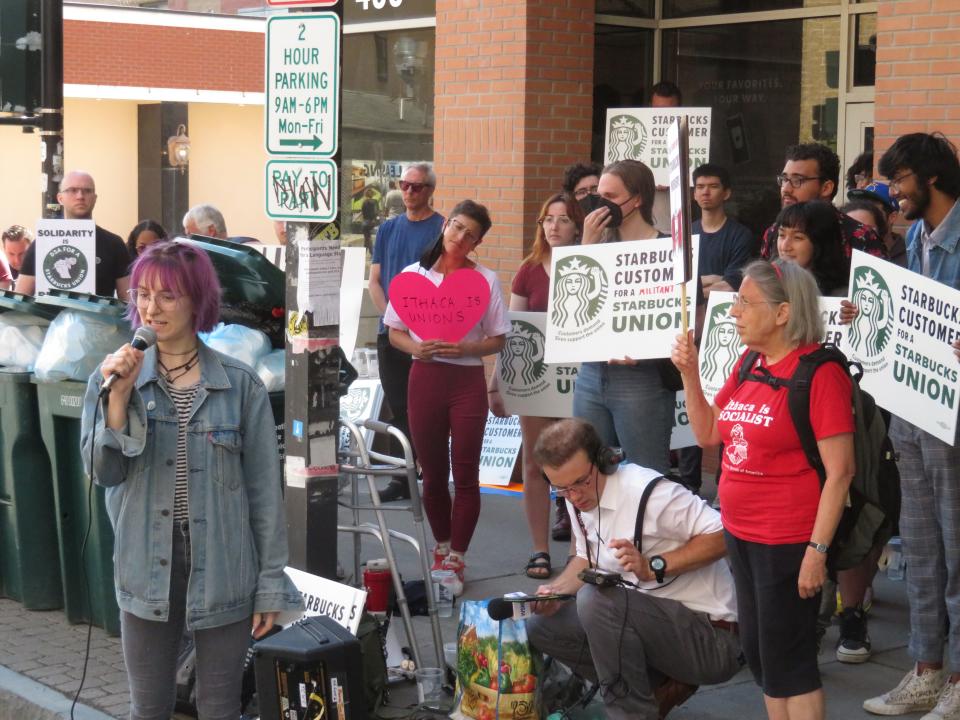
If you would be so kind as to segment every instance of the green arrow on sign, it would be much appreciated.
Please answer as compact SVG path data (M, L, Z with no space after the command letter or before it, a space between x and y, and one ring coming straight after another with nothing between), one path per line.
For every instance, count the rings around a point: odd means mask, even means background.
M312 150L317 150L321 142L319 137L314 134L311 141L311 138L302 139L280 139L279 144L281 147L286 146L302 147L306 146L311 147Z

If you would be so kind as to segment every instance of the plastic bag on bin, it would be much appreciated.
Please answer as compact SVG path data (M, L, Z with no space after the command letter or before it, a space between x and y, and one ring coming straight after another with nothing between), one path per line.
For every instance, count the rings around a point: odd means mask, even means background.
M262 332L241 325L220 323L208 333L200 333L200 337L209 347L247 364L252 368L256 367L260 359L269 353L272 348L269 338Z
M49 325L49 321L42 318L38 318L28 314L14 311L0 314L0 366L18 367L28 370L33 369L42 346L46 329Z
M43 382L54 382L64 380L75 380L86 381L105 356L130 341L131 331L129 323L115 319L106 320L90 313L66 310L51 321L35 365L35 376Z
M268 392L283 391L285 386L285 349L278 349L272 351L260 359L255 369L260 378L264 383Z

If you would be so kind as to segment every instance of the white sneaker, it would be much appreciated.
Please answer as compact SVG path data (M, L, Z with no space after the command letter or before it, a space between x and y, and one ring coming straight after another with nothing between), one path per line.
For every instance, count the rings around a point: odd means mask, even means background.
M933 710L937 703L946 677L943 670L927 670L918 676L915 666L894 689L880 696L866 700L863 704L864 710L873 714L889 716L908 714L912 712ZM954 703L956 707L960 707L960 696L953 694L957 699ZM951 717L960 718L960 714ZM933 715L934 719L942 716Z
M948 681L943 687L941 691L935 708L929 713L923 716L920 720L960 720L960 688L957 683L953 683Z

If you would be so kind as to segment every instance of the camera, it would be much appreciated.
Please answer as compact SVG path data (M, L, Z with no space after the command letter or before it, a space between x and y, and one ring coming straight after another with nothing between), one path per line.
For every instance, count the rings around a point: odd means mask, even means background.
M618 573L592 568L588 568L583 570L578 574L578 578L584 582L602 588L619 586L622 582L622 576Z

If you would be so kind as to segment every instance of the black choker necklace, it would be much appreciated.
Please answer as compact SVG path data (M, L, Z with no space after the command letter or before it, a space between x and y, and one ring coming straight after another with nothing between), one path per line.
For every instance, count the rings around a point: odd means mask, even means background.
M164 364L162 360L158 360L158 364L160 369L160 376L165 380L167 384L172 384L178 379L190 372L190 370L198 364L199 360L196 348L191 352L194 352L193 356L184 363L178 366L171 368L167 368Z
M173 356L177 357L189 355L197 351L197 346L194 347L184 352L177 353L165 351L158 348L158 353L162 355Z

